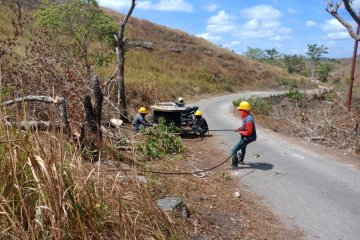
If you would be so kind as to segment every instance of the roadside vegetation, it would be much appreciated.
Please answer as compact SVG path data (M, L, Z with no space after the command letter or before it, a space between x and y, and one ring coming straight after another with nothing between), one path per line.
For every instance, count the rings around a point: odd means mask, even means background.
M111 146L106 140L103 152L103 159L96 165L83 160L81 149L73 145L61 134L56 132L42 133L23 132L0 123L0 131L1 135L0 152L1 165L0 172L0 206L1 210L0 225L2 239L100 239L104 238L139 239L178 239L181 235L180 228L187 229L182 223L175 219L171 220L167 217L154 205L147 186L139 184L135 174L121 172L123 158L119 159L116 152L107 150ZM139 159L136 154L127 153L128 158L133 159L132 165ZM111 168L118 167L115 176L106 162L114 162ZM139 139L138 144L142 144Z
M277 132L302 138L303 139L321 144L331 148L342 149L347 153L360 154L360 131L359 127L360 111L360 102L359 87L355 87L354 102L353 101L354 111L348 113L345 106L343 105L344 99L340 93L333 90L322 89L315 91L310 91L307 93L301 92L296 86L292 86L284 95L274 96L263 98L254 97L247 99L252 105L252 112L255 114L257 122L264 126ZM244 99L237 99L233 101L234 106L238 106L239 102Z
M252 110L257 116L257 121L269 128L285 134L289 134L333 148L342 149L356 154L360 154L360 132L359 128L360 110L360 97L359 92L360 86L359 81L355 81L353 92L352 109L350 113L348 113L345 105L348 89L350 71L351 59L330 59L322 57L328 53L326 47L315 44L308 44L308 49L305 56L299 55L285 55L280 53L275 49L264 50L257 48L248 48L246 55L250 58L260 62L265 62L286 68L289 73L295 73L311 78L313 83L310 88L313 89L317 87L315 84L320 84L326 87L307 93L303 92L299 82L294 80L282 79L280 83L286 90L284 96L274 96L267 98L259 98L253 97L247 100L253 105ZM236 107L242 99L236 99L232 102ZM355 77L356 79L360 76L360 72L357 68Z
M100 8L95 1L70 0L66 1L23 1L14 7L15 1L1 0L0 12L0 102L30 95L47 96L55 100L49 104L22 101L11 106L2 106L0 126L0 209L0 235L7 239L181 239L190 236L201 237L197 229L215 234L218 229L211 225L211 220L198 217L187 219L163 213L155 204L155 200L172 193L181 194L186 197L189 190L195 187L189 183L176 192L173 188L174 179L165 178L166 185L150 174L137 175L149 169L165 169L175 171L184 158L192 158L191 154L186 154L182 140L176 133L177 129L162 123L137 135L127 126L111 126L109 119L120 116L117 104L116 57L112 33L123 16L110 10ZM126 32L126 88L130 117L134 115L139 106L152 104L158 101L169 100L180 96L192 98L202 94L216 94L246 89L287 89L286 101L289 110L278 115L299 117L306 100L297 88L313 86L302 67L296 66L289 68L276 64L280 55L275 48L265 51L268 57L266 61L251 60L183 32L157 25L145 20L130 18ZM64 134L63 126L57 128L59 121L57 106L59 97L66 99L67 112L70 123L71 134ZM251 99L257 114L272 116L274 109L270 100L279 103L280 99ZM256 233L253 227L265 221L271 232L272 222L257 212L257 219L250 223L251 216L247 216L248 225L242 229L244 236L247 231L251 231L251 236L267 237L268 232ZM97 115L97 101L92 108L91 96L96 95L90 79L92 75L97 75L100 80L102 111ZM35 131L27 125L21 129L21 122L36 122L47 121L55 127L48 131ZM88 140L89 148L80 140L86 128L96 135L98 141ZM326 141L331 135L324 131L315 136L324 136L318 141ZM313 132L322 130L321 126L309 124ZM358 144L353 138L348 139L357 152ZM346 124L337 135L350 132ZM333 128L339 119L327 118ZM281 229L279 224L271 236L276 236ZM225 181L230 180L221 172L218 177ZM186 172L193 166L180 166ZM195 152L197 146L186 146ZM95 130L90 128L95 121ZM246 208L240 204L239 210Z

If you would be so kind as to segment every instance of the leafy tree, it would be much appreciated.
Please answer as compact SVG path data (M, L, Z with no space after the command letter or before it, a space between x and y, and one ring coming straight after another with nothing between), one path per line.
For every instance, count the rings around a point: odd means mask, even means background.
M300 55L296 55L296 54L294 55L284 55L284 62L287 69L289 73L300 73L305 68L305 64L304 57Z
M255 48L247 47L247 51L243 54L247 57L253 60L257 61L261 61L265 59L266 58L266 54L265 51L259 48Z
M112 43L112 35L116 30L116 25L111 18L104 13L99 7L96 1L92 0L68 0L61 2L48 5L44 8L36 11L35 16L39 24L48 30L51 35L56 38L60 36L66 36L72 40L80 51L80 55L84 62L87 76L90 80L91 70L91 66L89 56L89 51L90 43L98 39L107 43Z
M331 63L326 62L324 63L320 63L316 69L316 72L320 81L325 82L327 82L328 78L330 75L330 74L333 69L334 65Z
M316 44L309 44L307 45L308 49L306 53L310 60L312 64L311 77L314 78L315 69L318 64L320 60L320 58L323 54L327 54L328 52L327 53L328 48L324 46L323 45L319 46Z
M269 60L272 62L281 56L281 55L278 51L277 49L273 48L271 49L266 49L265 51Z

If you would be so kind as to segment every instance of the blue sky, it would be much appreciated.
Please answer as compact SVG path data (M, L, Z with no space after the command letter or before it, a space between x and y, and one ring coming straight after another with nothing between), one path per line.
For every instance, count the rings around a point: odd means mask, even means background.
M344 27L325 11L327 0L207 0L137 0L137 5L134 11L133 16L151 21L172 28L181 30L206 39L215 44L230 48L240 54L244 53L248 47L267 49L276 48L279 52L287 54L305 54L308 44L322 44L329 48L328 57L340 58L352 56L354 41L349 35ZM131 0L99 0L100 5L114 9L120 12L127 12ZM351 21L343 8L338 11L344 18ZM360 0L353 0L354 9L360 8Z

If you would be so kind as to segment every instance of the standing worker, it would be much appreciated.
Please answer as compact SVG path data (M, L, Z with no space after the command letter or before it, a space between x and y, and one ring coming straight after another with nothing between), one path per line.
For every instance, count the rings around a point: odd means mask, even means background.
M234 146L231 151L232 157L232 163L229 169L232 170L237 169L239 163L240 164L244 164L244 162L243 162L246 152L246 148L248 144L256 140L257 136L256 133L256 129L253 115L250 113L251 105L246 101L242 101L237 108L241 117L243 120L243 124L240 128L234 129L235 132L239 132L239 133L241 137L240 141L235 145ZM241 149L241 155L240 153L239 160L237 154Z
M138 111L138 113L134 118L132 122L132 128L136 131L138 131L144 129L144 128L149 126L153 126L153 124L145 119L145 117L148 113L149 111L145 108L147 107L140 107Z
M205 133L208 132L208 125L205 119L205 118L202 117L202 112L200 111L196 111L194 115L195 115L195 121L192 125L192 129L195 134L199 134L202 137L204 137Z

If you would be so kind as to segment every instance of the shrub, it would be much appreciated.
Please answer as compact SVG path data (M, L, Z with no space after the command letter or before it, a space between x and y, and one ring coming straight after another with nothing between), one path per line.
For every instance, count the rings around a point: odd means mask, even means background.
M297 86L297 85L295 86L291 86L288 92L285 93L285 96L293 100L297 101L301 100L303 96L301 92L299 90Z
M305 77L309 77L310 75L310 71L308 69L304 68L298 73L301 75Z
M280 84L284 86L288 86L289 84L289 80L287 79L281 79L280 82Z
M284 63L289 73L298 73L302 71L305 67L305 64L304 57L300 55L284 55Z
M316 68L316 72L318 76L318 79L323 82L327 82L329 75L330 77L330 72L332 71L334 66L333 65L332 63L320 63L318 67Z
M179 130L172 122L169 126L165 123L164 119L161 118L158 125L151 128L146 128L142 131L145 137L145 141L139 145L139 149L141 153L145 156L149 158L159 158L167 154L176 153L180 153L183 149L180 137L176 136L174 133L178 132Z

